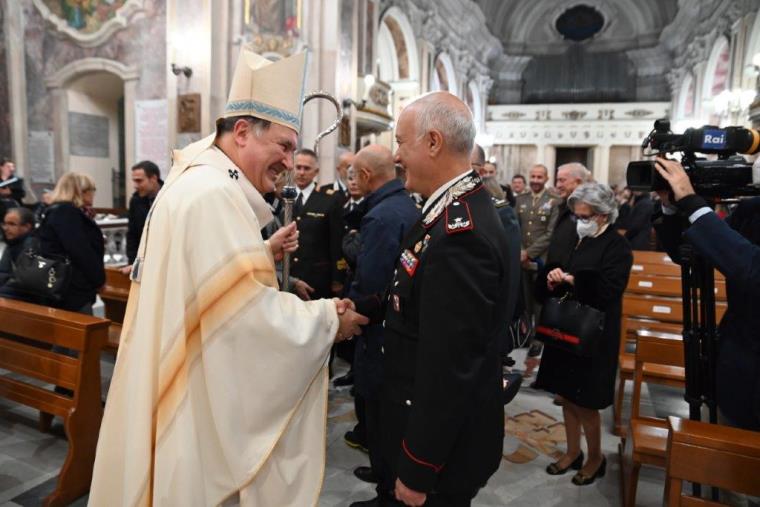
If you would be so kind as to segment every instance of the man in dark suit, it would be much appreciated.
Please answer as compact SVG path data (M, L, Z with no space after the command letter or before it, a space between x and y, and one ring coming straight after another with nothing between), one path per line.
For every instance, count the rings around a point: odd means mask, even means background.
M135 191L130 200L126 251L129 265L134 262L147 216L155 198L163 184L158 166L150 161L141 161L132 167L132 180Z
M341 244L344 231L341 205L335 196L317 190L315 179L319 171L316 154L312 150L301 149L295 155L294 179L299 192L292 211L299 231L299 249L292 255L291 274L304 281L314 289L313 298L325 298L341 295L347 266L341 250Z
M630 213L625 222L625 236L628 240L633 250L651 250L652 217L654 212L654 204L648 192L634 192L634 203Z
M338 155L336 169L335 182L326 184L319 187L320 192L330 195L334 195L341 205L345 204L349 200L350 196L348 188L348 171L352 164L354 159L354 154L347 150L341 150Z
M427 198L422 217L402 240L385 316L382 417L384 459L389 465L389 476L381 477L379 505L468 505L498 467L501 461L504 423L499 335L509 321L508 239L490 197L469 162L476 129L470 111L460 99L446 92L433 92L413 102L400 114L395 135L398 145L395 160L407 169L406 188Z
M348 297L354 301L372 297L381 297L393 278L393 271L400 249L400 244L406 233L419 218L420 212L404 188L404 184L396 176L392 153L388 148L378 145L368 145L356 155L352 170L353 179L366 200L367 212L362 218L359 231L361 238L354 279L348 292ZM363 415L365 432L371 467L358 467L353 473L361 480L375 482L380 475L387 474L381 460L380 446L381 428L380 408L383 360L383 328L379 322L367 327L361 336L357 337L353 368L355 373L355 401L357 416Z

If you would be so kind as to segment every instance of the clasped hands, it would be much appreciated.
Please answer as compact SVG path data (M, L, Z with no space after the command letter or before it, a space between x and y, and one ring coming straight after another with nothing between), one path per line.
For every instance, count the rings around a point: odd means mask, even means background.
M346 298L342 299L334 298L333 300L335 304L339 322L339 326L336 334L335 341L340 342L346 340L350 340L353 336L363 334L360 326L369 324L368 318L356 312L356 307L353 301Z
M556 268L548 273L547 278L547 286L549 290L553 290L559 285L563 283L574 284L574 279L573 275L565 272L560 268Z

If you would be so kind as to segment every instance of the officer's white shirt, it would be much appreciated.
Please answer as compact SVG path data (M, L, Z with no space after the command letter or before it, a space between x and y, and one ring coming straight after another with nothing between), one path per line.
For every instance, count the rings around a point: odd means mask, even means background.
M466 176L470 174L471 170L466 170L466 171L458 175L452 179L445 183L433 192L425 203L422 210L423 216L441 195L442 196L446 191L457 182L462 179Z
M312 181L313 182L308 185L303 189L298 190L299 194L297 195L301 195L303 196L302 201L303 205L305 205L316 186L316 183Z

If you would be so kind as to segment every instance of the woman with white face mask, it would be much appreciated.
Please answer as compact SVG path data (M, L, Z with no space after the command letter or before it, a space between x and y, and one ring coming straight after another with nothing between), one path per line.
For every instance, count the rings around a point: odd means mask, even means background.
M546 472L552 475L562 475L570 469L579 470L571 480L578 486L590 484L606 472L606 461L601 451L601 434L600 411L613 404L618 355L622 299L632 263L632 252L627 240L618 234L612 225L617 217L617 204L614 193L608 186L597 183L589 183L577 187L568 200L568 205L575 215L578 241L565 266L546 266L543 277L537 288L537 297L541 300L551 297L561 297L566 294L584 304L604 312L605 316L603 333L591 357L583 357L547 344L535 385L562 397L564 421L567 437L567 451L558 461L549 465ZM587 453L585 460L581 447L581 428L586 437Z

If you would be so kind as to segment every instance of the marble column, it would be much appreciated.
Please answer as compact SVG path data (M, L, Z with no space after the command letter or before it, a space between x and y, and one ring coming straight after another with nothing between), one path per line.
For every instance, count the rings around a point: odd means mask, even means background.
M7 66L6 73L8 81L8 93L10 116L10 127L12 148L11 157L16 164L19 176L29 178L32 173L27 166L28 154L28 129L26 83L23 7L18 0L4 0L4 26Z
M608 184L609 174L610 152L610 145L596 145L593 150L593 174L595 181L605 184Z
M336 81L340 35L334 26L339 17L339 0L325 0L321 2L304 2L304 35L310 51L306 80L306 92L322 90L335 96L337 89ZM302 146L312 148L314 141L318 134L335 121L336 116L335 107L325 100L318 99L309 103L304 109L301 136ZM321 140L319 147L319 181L324 184L335 180L335 153L338 143L338 133L334 132Z

